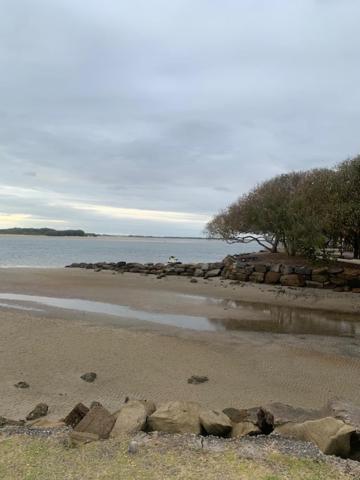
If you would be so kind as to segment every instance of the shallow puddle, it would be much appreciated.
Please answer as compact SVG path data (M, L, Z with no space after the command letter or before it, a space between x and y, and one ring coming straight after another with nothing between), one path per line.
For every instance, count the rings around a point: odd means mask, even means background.
M92 313L110 315L125 319L130 319L204 331L253 331L279 333L303 334L340 336L355 336L360 335L360 315L290 307L237 301L216 299L200 296L178 295L187 303L211 305L223 311L222 317L213 318L209 317L150 312L131 308L127 306L87 300L27 295L22 294L0 293L0 299L15 302L26 302L25 306L20 303L0 303L0 307L27 310L40 310L27 305L28 303L57 308Z

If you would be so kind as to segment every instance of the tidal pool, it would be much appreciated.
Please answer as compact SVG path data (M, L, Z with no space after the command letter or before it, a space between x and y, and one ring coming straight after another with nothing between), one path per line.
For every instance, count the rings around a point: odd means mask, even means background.
M10 301L15 303L0 303L0 308L8 308L40 311L34 305L91 313L109 315L125 319L130 319L155 323L202 331L246 331L329 336L347 336L354 337L360 335L360 314L339 313L328 311L285 306L217 299L200 296L177 295L186 302L215 306L218 313L221 308L222 314L207 317L203 316L153 312L132 308L128 306L81 299L63 298L7 293L0 293L0 300Z

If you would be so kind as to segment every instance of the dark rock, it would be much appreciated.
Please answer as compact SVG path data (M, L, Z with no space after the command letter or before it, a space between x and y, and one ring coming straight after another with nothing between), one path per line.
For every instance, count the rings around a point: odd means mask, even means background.
M270 271L266 273L265 278L265 283L268 284L275 284L279 283L281 275L281 274L277 272Z
M248 415L248 414L247 410L240 410L235 408L229 407L230 408L225 408L223 411L224 414L228 416L233 423L238 423L242 422L247 419Z
M209 380L207 376L204 376L192 375L188 380L187 382L190 384L199 384L204 383L209 381L207 380Z
M30 387L30 386L27 382L23 381L21 381L14 385L17 388L22 389L26 389Z
M249 281L251 282L258 283L262 283L264 282L265 274L260 272L253 272L249 277Z
M303 276L298 274L285 274L280 277L280 281L281 285L286 286L288 286L301 287L305 285L305 281Z
M310 277L312 273L312 269L308 267L304 266L298 266L296 267L295 268L295 273L306 276Z
M20 421L8 419L4 417L0 416L0 428L6 426L22 426L25 424L24 420L18 420Z
M100 406L96 406L89 410L89 411L83 419L79 422L75 428L75 431L80 432L84 432L94 434L98 436L103 439L108 438L116 420L116 418L109 413L104 407Z
M265 408L260 408L257 413L257 425L263 434L267 435L271 433L274 429L274 415L270 412L269 411L264 409Z
M81 403L78 403L69 413L64 419L64 423L69 426L73 428L86 416L90 409Z
M97 377L97 374L94 372L89 372L84 374L80 376L80 378L89 383L90 383L94 382Z
M92 401L90 405L90 409L95 407L98 406L102 406L102 404L100 402L96 401Z
M40 403L26 416L26 420L31 421L31 420L35 420L39 418L47 415L48 411L48 405L44 403Z
M268 269L266 265L264 264L255 264L254 269L255 267L255 272L264 273L266 273Z
M190 283L198 283L198 280L196 278L192 278L190 281Z

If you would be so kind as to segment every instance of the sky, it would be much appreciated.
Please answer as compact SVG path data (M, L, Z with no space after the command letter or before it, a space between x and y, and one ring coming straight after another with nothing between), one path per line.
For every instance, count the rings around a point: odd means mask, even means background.
M206 222L216 213L261 181L287 171L331 166L360 152L360 69L359 0L52 0L1 0L0 35L0 228L23 227L81 228L90 232L121 234L198 236L202 234Z

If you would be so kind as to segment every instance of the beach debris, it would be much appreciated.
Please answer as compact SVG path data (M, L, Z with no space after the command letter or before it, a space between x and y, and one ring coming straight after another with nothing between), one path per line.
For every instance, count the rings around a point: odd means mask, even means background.
M100 406L96 406L89 410L89 412L85 416L76 426L74 430L78 432L84 432L94 434L99 436L99 438L104 439L108 438L116 420L116 418L107 411L104 407Z
M84 405L85 404L79 403L69 412L69 413L64 419L65 424L72 427L72 428L76 427L89 411L89 408Z
M206 376L192 375L189 379L188 377L187 383L192 384L199 384L204 383L209 381L209 378Z
M203 410L200 414L200 421L201 425L208 435L212 435L222 437L228 437L232 430L232 423L228 416L221 412L216 411L212 410Z
M35 408L26 416L26 420L31 421L31 420L35 420L39 418L47 415L49 406L45 403L40 403L35 406Z
M115 424L111 433L111 437L116 437L122 434L126 433L130 434L142 431L145 427L148 416L152 414L156 409L154 402L149 402L138 400L130 400L115 414L116 420Z
M94 372L90 372L83 374L80 378L86 382L90 383L94 382L97 377L97 374Z
M92 401L90 405L90 409L96 406L101 406L103 405L99 402L97 401Z
M20 381L14 385L17 388L22 389L26 389L30 387L30 386L27 382L23 381Z

